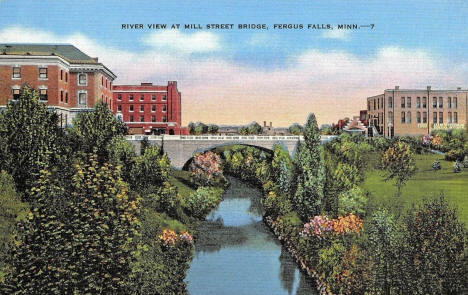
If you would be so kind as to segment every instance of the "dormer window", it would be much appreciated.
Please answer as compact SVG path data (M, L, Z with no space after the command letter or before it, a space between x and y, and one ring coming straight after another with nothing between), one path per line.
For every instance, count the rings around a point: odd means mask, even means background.
M78 74L78 85L82 86L86 86L87 84L87 75L85 73L82 73Z
M19 79L21 78L21 74L20 67L13 67L12 78L15 79Z

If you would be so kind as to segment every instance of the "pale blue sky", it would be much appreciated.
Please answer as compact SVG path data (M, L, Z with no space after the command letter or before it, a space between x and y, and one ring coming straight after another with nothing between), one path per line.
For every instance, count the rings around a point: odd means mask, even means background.
M263 100L277 92L291 100L289 85L298 87L305 105L315 106L320 121L332 121L344 115L349 115L365 105L355 103L367 94L374 95L377 90L398 85L405 87L421 87L429 83L434 86L449 88L457 86L467 87L468 27L468 1L350 1L344 0L272 1L134 1L126 0L110 1L0 0L0 42L51 41L74 43L90 55L97 55L117 73L121 82L137 82L141 80L165 81L176 78L195 104L186 105L192 110L201 111L200 103L220 102L235 96L246 105L249 99ZM178 32L150 30L121 30L121 23L207 24L212 23L263 23L269 26L268 31L250 30L182 30ZM376 24L373 30L366 28L348 32L327 32L316 30L274 30L273 25L278 23L305 24ZM278 115L278 111L284 111L284 104L262 115L278 120L283 125L299 120L306 114L303 110L288 109L289 115ZM330 97L343 105L342 111L330 116L321 113L326 112L322 101L327 96L326 91L334 85L342 90L329 93ZM239 75L258 79L263 91L257 90L246 93L244 87L253 87L242 82L234 83L231 78ZM195 89L208 80L218 92L215 96ZM250 113L238 121L263 121L258 114ZM231 122L238 117L219 119L207 116L206 120ZM126 64L115 59L116 54L133 62ZM266 86L278 83L283 91ZM397 60L397 66L392 65L389 60ZM369 85L362 85L371 78ZM296 113L300 113L299 119L295 119ZM146 68L149 63L154 70ZM230 89L230 94L221 90ZM359 76L346 78L355 74ZM363 72L372 73L366 76Z

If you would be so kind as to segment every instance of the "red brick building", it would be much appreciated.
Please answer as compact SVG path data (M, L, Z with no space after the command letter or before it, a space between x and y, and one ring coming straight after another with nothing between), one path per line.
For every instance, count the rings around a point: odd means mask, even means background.
M188 134L187 128L181 128L181 94L177 89L177 81L169 81L166 86L153 85L152 83L141 83L141 85L113 85L113 98L112 109L117 116L121 117L129 129L129 134L169 134L173 135Z
M40 95L40 100L56 111L60 115L62 125L71 124L77 113L89 110L100 100L112 106L112 83L116 76L96 58L92 58L70 44L0 44L0 108L5 107L8 100L13 99L18 99L21 87L26 84L38 90Z

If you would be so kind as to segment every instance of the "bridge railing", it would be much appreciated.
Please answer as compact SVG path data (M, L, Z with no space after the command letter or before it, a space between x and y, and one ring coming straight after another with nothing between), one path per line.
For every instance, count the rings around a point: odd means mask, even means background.
M170 141L174 140L189 141L204 141L208 140L221 141L282 141L292 141L290 140L299 141L303 141L305 137L293 135L289 136L274 136L252 135L235 135L227 136L205 135L140 135L129 135L125 138L130 141L140 141L146 138L150 141L157 141L166 140ZM322 142L326 142L336 137L335 135L322 135L321 138Z
M274 140L303 140L303 136L267 136L257 135L253 136L249 135L237 135L227 136L205 135L144 135L129 135L125 137L127 140L136 141L140 141L146 138L150 141L161 141L162 139L167 140L186 140L190 141L205 140L222 140L220 141L233 140L235 141L240 140L269 141Z

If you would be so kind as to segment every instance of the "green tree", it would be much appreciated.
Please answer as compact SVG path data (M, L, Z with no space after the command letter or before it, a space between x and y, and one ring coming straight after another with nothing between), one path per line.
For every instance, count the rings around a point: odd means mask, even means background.
M381 158L382 168L386 170L386 174L385 179L387 181L395 178L397 189L397 196L399 197L401 194L401 187L416 173L417 169L415 163L414 155L409 145L403 142L399 141L390 147L383 153Z
M290 156L288 151L280 144L275 144L273 148L274 153L271 165L272 166L274 179L278 180L280 188L284 193L289 193L291 185L292 178L293 164Z
M405 278L403 294L460 294L466 289L467 243L467 234L465 226L457 218L456 209L450 208L443 195L438 198L424 201L422 205L417 207L413 206L404 217L404 245L403 249L404 259Z
M9 252L13 245L14 237L17 233L17 229L16 227L17 223L25 219L28 212L28 205L22 202L20 196L15 189L15 184L13 178L4 171L0 171L0 176L0 283L3 282L5 274L7 273L9 268L7 263L9 255Z
M288 129L291 134L296 135L302 135L303 133L303 127L300 125L296 123L295 123L290 126L289 127Z
M219 128L220 127L214 124L210 124L209 126L208 124L207 132L211 134L216 134L218 132Z
M22 238L13 251L12 262L12 272L7 281L8 294L35 294L39 293L57 294L127 294L126 279L130 271L130 263L132 259L130 243L136 233L139 204L134 195L128 193L126 184L121 180L119 168L109 164L99 165L95 155L91 155L86 163L76 164L70 192L58 185L50 172L42 169L41 176L30 192L36 201L35 206L27 221L21 224ZM57 210L55 204L66 204L67 211Z
M144 154L135 159L135 164L131 172L130 187L137 192L142 195L153 191L159 187L163 182L167 181L170 169L170 163L165 153L161 155L159 147L155 145L147 148L144 153Z
M46 106L38 101L38 93L32 88L26 86L22 88L19 100L16 102L9 102L5 110L0 116L0 143L2 152L0 156L1 168L13 176L18 192L22 193L28 190L31 186L39 177L39 171L45 167L58 167L63 162L64 146L63 137L63 133L58 124L58 117L56 113L47 109ZM25 201L28 201L28 195L24 194Z
M303 220L307 220L310 216L318 215L322 209L323 205L323 196L325 176L323 157L323 151L321 146L320 135L315 115L311 114L308 119L304 129L304 142L299 143L294 159L295 173L295 178L296 190L292 200L295 208Z
M132 171L136 163L137 156L136 155L134 146L126 140L124 136L116 136L111 139L107 146L106 152L109 158L109 162L110 162L121 167L121 175L123 180L128 183L132 183Z
M92 153L96 147L100 162L106 161L108 156L106 153L106 149L109 142L116 136L121 136L126 134L127 130L125 124L114 116L106 104L101 102L97 103L92 111L79 113L69 131L74 150L84 153Z
M248 134L261 134L262 132L262 127L256 122L252 122L249 126L248 124L247 130Z
M401 288L401 282L397 279L400 277L399 273L405 271L404 269L399 267L401 259L400 250L400 244L402 240L398 225L394 217L386 209L377 209L365 224L364 231L365 239L367 243L365 248L372 265L370 273L371 289L375 294L393 294Z

